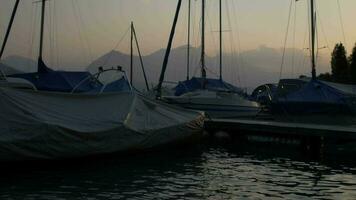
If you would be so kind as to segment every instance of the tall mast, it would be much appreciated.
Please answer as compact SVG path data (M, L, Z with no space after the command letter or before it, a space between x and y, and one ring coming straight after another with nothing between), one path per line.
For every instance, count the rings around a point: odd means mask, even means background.
M202 29L201 46L202 50L201 51L201 76L204 80L206 78L205 61L205 0L202 0Z
M43 42L44 32L44 28L45 12L46 0L42 0L42 4L41 19L41 24L40 35L40 39L39 60L42 61L43 51Z
M39 53L38 62L38 73L46 73L52 70L46 66L46 65L43 61L43 48L44 32L45 14L46 0L42 0L42 4L41 19L40 39Z
M7 29L3 43L1 48L0 55L0 61L2 57L4 52L5 47L7 43L10 32L12 28L13 22L17 11L18 5L20 0L16 0L12 13L10 21Z
M133 22L131 22L131 34L130 49L130 83L132 87L133 84L133 32L134 28L133 26Z
M157 88L157 93L156 97L160 99L161 95L162 84L164 80L165 73L167 66L171 49L175 33L175 31L177 23L179 16L182 0L178 0L178 2L174 19L168 43L164 59L160 76L159 81Z
M187 79L188 81L190 77L189 73L190 67L190 38L191 30L190 32L191 24L191 0L189 0L188 3L189 4L188 7L188 33L187 50Z
M315 25L316 21L315 8L314 0L310 0L311 20L311 54L312 73L312 79L316 79L316 72L315 49L315 38L316 30Z
M222 45L223 41L222 40L222 0L219 0L219 24L220 28L219 26L220 42L220 79L222 82L222 70L223 60L222 47L223 49Z

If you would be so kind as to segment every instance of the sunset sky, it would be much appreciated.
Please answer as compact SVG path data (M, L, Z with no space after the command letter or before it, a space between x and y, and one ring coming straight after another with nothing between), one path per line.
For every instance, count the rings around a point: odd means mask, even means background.
M55 59L66 65L85 66L98 57L113 49L125 52L129 51L129 38L127 34L118 47L114 48L129 27L130 21L134 21L140 41L143 54L149 54L161 48L165 48L177 2L176 0L49 0L47 6L45 53L48 62ZM224 30L232 30L224 33L225 50L230 51L230 43L241 51L255 49L262 45L274 48L279 48L283 47L287 24L290 0L224 0ZM14 28L7 46L5 56L15 54L33 58L37 56L38 35L40 4L30 0L22 0L20 4L17 17L14 24ZM317 5L319 21L319 46L329 45L329 49L320 49L320 55L329 56L332 48L336 42L344 41L338 9L337 0L318 0ZM307 25L307 0L301 0L292 4L291 21L287 46L302 49L308 47L308 41L306 37ZM339 0L341 9L347 49L351 49L356 40L356 26L355 22L356 16L356 0ZM218 30L218 0L207 0L207 47L209 55L215 55L217 51L218 34L214 31ZM174 46L180 46L186 44L187 32L187 6L188 0L184 0L175 39ZM3 38L15 0L0 0L0 38ZM200 6L200 1L192 0L192 22L193 46L200 46L199 38ZM294 26L294 18L296 23L295 44L293 44ZM293 14L296 9L296 18Z

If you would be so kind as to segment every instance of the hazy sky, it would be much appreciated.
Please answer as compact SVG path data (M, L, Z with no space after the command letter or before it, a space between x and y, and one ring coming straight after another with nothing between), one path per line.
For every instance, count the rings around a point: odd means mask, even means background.
M56 64L60 63L64 65L86 65L103 54L113 49L128 52L129 48L129 39L128 34L116 48L116 45L128 29L130 21L134 21L143 53L148 54L161 48L165 48L176 6L177 0L49 0L47 8L45 51L46 60L51 63ZM231 30L231 32L225 32L225 51L231 50L230 43L237 50L249 50L264 45L275 48L282 48L286 31L289 10L290 0L224 0L224 30ZM38 37L40 4L30 0L22 0L18 12L13 31L8 44L5 56L16 54L32 58L37 56ZM331 50L335 43L344 40L340 22L337 0L317 0L319 23L319 47L328 45ZM288 40L288 47L303 48L308 46L307 39L305 43L307 27L307 0L301 0L294 4L293 2L290 29ZM355 23L356 15L356 0L339 0L342 12L340 16L343 20L347 47L350 49L356 41L356 27ZM217 53L218 34L214 31L218 30L218 0L207 0L207 43L208 53L212 55ZM183 0L183 3L174 46L186 45L187 15L187 0ZM0 37L2 41L11 12L15 0L0 0ZM193 46L199 46L200 1L192 0L193 36ZM319 54L328 56L331 52L327 49L322 49ZM293 38L294 18L296 23L295 44L293 44ZM296 16L293 15L296 9Z

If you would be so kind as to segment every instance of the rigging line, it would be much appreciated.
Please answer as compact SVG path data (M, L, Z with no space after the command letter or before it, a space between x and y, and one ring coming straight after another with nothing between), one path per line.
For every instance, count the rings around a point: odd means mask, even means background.
M57 56L56 57L56 64L57 68L59 67L60 53L59 49L58 36L58 20L56 8L57 8L56 3L56 1L53 1L53 13L54 17L53 21L54 25L54 37L55 51Z
M72 2L72 5L74 16L76 19L77 20L74 20L77 26L76 25L78 33L80 42L80 45L82 45L82 48L85 49L85 41L84 43L80 27L79 16L78 18L75 4L75 1L74 0L70 1Z
M283 71L283 68L285 60L286 47L289 33L289 29L291 16L293 1L295 0L292 0L290 1L289 12L287 26L286 35L285 35L283 51L282 58L281 66L280 69L279 80L281 80Z
M89 57L90 61L93 62L94 60L93 56L92 55L92 51L91 47L90 42L86 33L86 31L84 31L84 41L88 49ZM79 22L82 26L82 29L85 29L85 25L86 27L84 20L83 20L80 8L81 7L77 4L79 3L76 3L76 7L78 11Z
M319 12L316 13L319 20L318 19L319 25L319 26L323 35L325 41L324 42L326 43L327 47L328 50L332 50L330 48L329 42L327 38L325 30L320 16L319 17Z
M52 51L53 55L52 66L55 66L56 64L56 53L55 48L56 50L56 46L55 35L56 37L55 30L56 32L55 27L55 11L54 11L55 9L54 0L51 4L52 8L51 6L52 23L52 39L53 47Z
M237 76L238 84L241 86L243 86L243 82L244 82L241 78L241 71L243 71L244 66L244 62L242 57L241 54L241 49L240 34L239 29L240 31L239 18L238 14L235 13L237 12L231 12L233 13L233 17L235 20L236 27L237 29L236 33L237 41L237 56L236 55L236 49L232 45L236 44L235 43L232 32L231 34L230 32L231 45L230 47L232 50L232 56L233 56L232 60L234 61L235 56L237 61L237 58L238 57L241 63L240 62L240 67L238 63L237 66ZM229 4L227 0L226 3L227 16L229 28L233 27L232 26L230 15ZM232 4L232 8L234 8L239 14L237 2L236 5L234 1L235 0L231 0ZM241 70L240 68L241 66Z
M136 31L134 26L132 23L132 28L134 39L135 39L136 47L138 53L141 66L145 82L147 91L150 91L149 84L148 85L148 80L145 69L142 56L138 40L136 33Z
M307 20L308 22L309 40L309 46L308 51L309 49L310 61L311 65L314 65L312 64L314 59L313 56L313 52L312 48L313 44L312 45L313 38L312 40L313 34L312 32L316 30L312 30L312 28L311 28L313 20L316 20L314 19L310 19L312 18L311 16L312 14L308 11L312 9L310 4L308 3L307 2L308 13L307 11L308 15L307 14L308 18Z
M38 4L33 4L32 10L31 23L32 26L29 28L31 28L30 33L30 39L28 53L28 57L31 58L32 58L33 54L33 48L34 40L36 32L37 29L35 29L37 18L38 10L37 8ZM28 65L29 67L31 62L29 58L28 63Z
M229 61L230 61L228 69L232 72L229 73L231 79L234 83L238 83L239 82L235 80L238 80L237 76L238 74L234 69L233 71L234 66L239 66L235 63L236 55L236 49L234 48L235 44L234 40L232 36L233 29L230 17L230 13L229 8L228 1L225 1L225 6L227 22L228 29L231 30L229 34L229 42L225 40L224 43L224 45L227 49L228 45L230 48Z
M307 25L307 27L305 29L303 42L302 47L303 52L302 50L303 55L302 53L301 57L302 57L301 63L300 67L301 66L303 70L305 66L305 62L306 56L304 52L305 48L306 49L305 45L306 47L307 39L309 25Z
M320 46L319 42L320 44L319 38L320 40L319 33L318 21L320 21L320 20L318 13L319 13L318 10L318 1L316 1L315 6L315 18L319 20L315 20L315 32L316 36L315 34L316 46L316 54L315 63L316 67L318 64L318 60L319 54Z
M78 2L73 0L72 1L73 10L76 20L76 22L79 36L81 45L83 50L87 49L88 51L86 52L88 57L91 62L93 61L93 56L92 58L90 46L87 39L85 34L84 34L82 30L84 29L82 26L82 21L80 12L79 7L76 2Z
M236 49L234 47L235 43L232 32L231 31L229 35L230 39L230 50L231 52L230 61L232 65L230 68L232 71L232 79L233 79L235 83L236 78L237 80L237 81L241 86L240 73L238 64L236 64L237 68L237 74L235 70L232 70L233 66L235 66ZM230 15L229 3L227 0L225 5L226 9L227 17L228 28L232 30L232 25ZM237 17L233 11L234 17L236 19L237 19ZM237 21L236 21L237 27L239 27ZM237 36L239 36L239 34L237 30ZM233 3L233 7L235 6ZM239 28L237 28L238 29L239 31Z
M217 44L216 39L214 33L214 31L212 21L210 17L210 13L209 11L211 7L215 7L211 5L213 4L208 4L207 9L205 9L209 12L206 12L207 20L209 22L210 34L212 38L213 45L215 49L218 49L219 45ZM218 66L219 61L216 58L215 60L215 64L214 62L215 69L217 65ZM206 65L205 67L207 68Z
M199 15L195 14L196 18L198 18L198 20L195 20L195 22L198 21L197 25L198 27L198 31L196 31L195 36L195 45L197 48L198 51L200 47L201 48L200 42L201 34L202 33L201 30L202 20L201 15L199 18ZM194 66L193 76L197 76L198 72L199 69L200 71L200 65L201 61L200 58L199 53L197 50L196 53L194 56L193 60L195 67ZM197 2L195 0L195 13L197 13L198 6L196 6Z
M196 28L195 30L196 22L196 1L194 0L193 9L191 9L191 20L192 18L191 23L192 23L191 28L192 33L191 34L191 38L193 38L194 40L196 33ZM192 52L194 53L190 55L190 61L189 65L191 66L196 62L194 62L196 54L195 56L196 49L195 46L196 48L196 43L195 43L193 48L190 49L195 51Z
M295 2L294 7L294 17L293 38L293 49L292 60L292 64L291 77L294 77L295 59L296 49L295 45L296 43L296 31L297 15L297 5Z
M207 68L205 69L213 75L218 76L220 75L215 71L213 69Z
M131 28L131 26L129 26L122 37L120 39L113 49L111 50L114 50L118 48L121 43L125 38L129 32ZM112 54L109 54L102 65L104 67L111 58L112 56Z
M54 66L54 61L55 63L54 58L55 53L54 51L55 47L54 36L54 17L53 12L54 14L53 10L54 10L53 4L53 0L52 3L50 0L50 13L49 11L50 17L50 22L51 26L50 28L51 32L50 37L51 35L51 43L49 44L52 44L51 51L51 55L52 53L50 60L51 58L51 66Z
M52 64L53 56L53 51L52 34L52 23L51 6L51 1L49 1L48 4L48 12L46 12L46 19L49 19L47 20L46 21L46 26L48 33L48 38L47 36L49 47L49 52L48 50L49 58L49 63L52 67L53 62Z
M201 30L201 17L199 17L197 9L198 9L197 2L196 0L195 0L193 6L194 4L194 9L193 32L193 40L195 48L194 48L195 50L193 56L191 60L192 64L191 66L196 66L194 67L193 68L193 76L196 76L197 74L198 67L200 64L200 58L198 50L200 45L199 45Z
M201 39L202 29L202 17L199 17L198 30L198 32L196 36L195 42L196 46L200 45L200 49L202 49L202 47L200 43ZM199 57L197 53L197 56L195 58L195 63L197 64L194 70L194 77L197 73L198 69L202 68L201 67L200 64L201 66L201 60L202 62L200 55Z
M343 38L345 46L345 47L347 46L346 42L346 38L344 29L344 25L342 16L341 9L340 1L338 0L337 0L338 8L339 18L342 31Z
M232 26L230 15L229 6L228 2L226 1L225 7L226 5L227 21L226 19L228 26L228 27L231 31L229 34L230 40L230 52L231 50L230 61L232 63L230 63L233 67L234 63L235 51L234 47L235 43L234 40L232 36ZM235 71L232 71L232 78L235 79L234 76L236 76Z
M216 41L216 39L213 33L214 29L213 30L213 26L210 19L209 12L207 12L207 21L209 22L210 34L212 38L213 46L216 48L214 49L218 49L218 45ZM219 62L216 58L215 61L214 66L216 67L218 62ZM205 68L207 68L206 66L205 64ZM206 58L206 53L205 56Z

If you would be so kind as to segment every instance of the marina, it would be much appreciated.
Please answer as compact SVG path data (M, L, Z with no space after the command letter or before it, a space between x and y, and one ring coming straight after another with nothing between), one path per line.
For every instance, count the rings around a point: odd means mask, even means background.
M353 158L356 151L356 43L352 49L349 45L352 37L346 38L345 30L355 32L351 25L344 26L343 14L355 15L342 5L356 6L354 2L342 3L338 0L325 0L285 1L279 0L248 2L233 0L199 1L183 0L170 1L122 0L93 1L83 0L42 0L34 2L19 0L0 0L0 38L2 42L0 54L0 169L0 199L94 199L356 199L356 162ZM338 12L337 17L330 14L335 7ZM332 31L341 33L343 41L335 35ZM336 17L339 26L329 22ZM286 22L286 31L279 30ZM288 11L286 16L280 10ZM336 45L331 50L329 44Z

